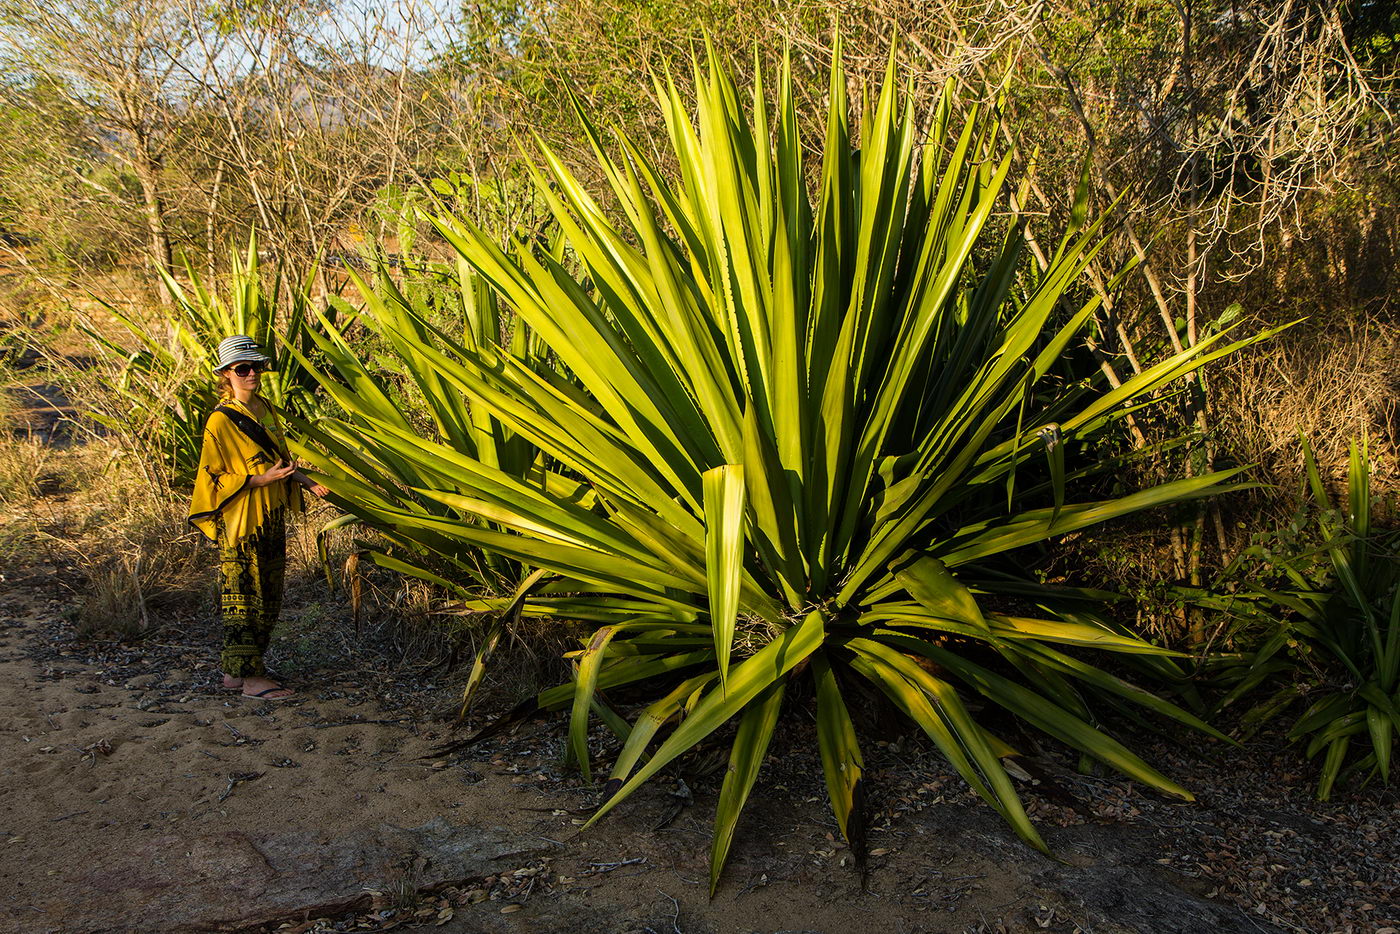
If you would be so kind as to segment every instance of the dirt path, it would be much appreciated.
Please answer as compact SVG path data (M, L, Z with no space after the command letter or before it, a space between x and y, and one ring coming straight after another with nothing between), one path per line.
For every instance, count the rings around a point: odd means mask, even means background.
M1149 931L1275 932L1281 900L1247 913L1217 895L1241 893L1203 871L1202 852L1217 850L1211 815L1100 782L1096 801L1061 806L1036 796L1031 804L1063 862L1048 860L1022 846L925 751L884 744L867 753L874 801L870 867L863 880L827 824L819 770L799 735L773 758L754 796L718 896L706 897L708 829L715 785L713 763L656 783L596 828L579 830L597 792L558 768L560 723L541 723L462 759L430 757L445 733L372 671L308 677L300 701L278 704L242 700L217 687L208 643L155 640L133 647L79 643L60 617L65 606L40 574L0 591L0 930L41 934L161 934L179 931L365 931L435 925L440 931L695 934L739 932Z

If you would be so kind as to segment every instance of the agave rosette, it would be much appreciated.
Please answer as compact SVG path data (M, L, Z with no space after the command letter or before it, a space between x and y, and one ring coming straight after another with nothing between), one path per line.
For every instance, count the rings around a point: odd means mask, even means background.
M559 370L535 368L508 348L437 333L412 338L419 367L543 453L540 471L520 476L385 424L370 440L431 475L412 492L451 511L451 516L384 508L382 517L521 562L548 575L509 597L475 600L473 608L588 621L599 627L575 655L575 679L534 699L538 708L572 708L569 754L590 777L589 719L597 715L623 738L599 817L696 744L737 720L717 812L711 865L714 884L793 679L811 678L826 786L843 834L859 839L862 759L852 712L859 682L878 690L928 734L968 783L1029 843L1043 848L1001 761L1013 748L974 719L963 699L969 692L1129 776L1184 799L1190 796L1096 724L1083 697L1097 691L1207 730L1188 713L1079 659L1078 648L1159 656L1167 653L1088 614L1015 611L1045 603L1043 590L992 568L1010 552L1136 511L1214 494L1238 472L1191 477L1107 500L1070 501L1075 479L1104 466L1084 443L1197 368L1241 346L1219 334L1110 388L1074 361L1077 338L1093 323L1098 301L1073 302L1071 290L1104 241L1080 190L1068 233L1044 270L1025 269L1021 222L1006 207L1012 159L995 151L999 125L985 109L958 120L950 90L928 121L928 145L916 145L916 121L891 72L853 130L841 67L833 67L818 182L812 188L787 67L771 95L757 78L748 105L712 53L707 70L696 69L693 117L672 81L656 85L679 175L669 179L638 144L619 137L614 149L580 112L609 193L595 197L543 142L533 180L568 245L567 261L520 243L508 251L466 217L444 211L431 219L462 259L551 350ZM599 692L631 685L656 692L631 723L603 702Z

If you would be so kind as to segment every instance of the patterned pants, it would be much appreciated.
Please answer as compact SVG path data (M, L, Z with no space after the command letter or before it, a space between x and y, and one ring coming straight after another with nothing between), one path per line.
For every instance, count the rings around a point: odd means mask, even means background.
M258 531L234 545L228 544L221 520L216 520L220 559L221 607L224 637L221 665L224 674L237 678L266 675L263 657L280 614L284 586L286 529L284 512L279 509L269 515Z

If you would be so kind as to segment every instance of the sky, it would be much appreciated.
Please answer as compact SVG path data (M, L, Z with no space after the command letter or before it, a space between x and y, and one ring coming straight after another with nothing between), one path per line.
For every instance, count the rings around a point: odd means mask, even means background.
M293 21L301 39L297 44L300 57L315 63L314 50L321 46L332 51L333 63L361 62L391 70L422 67L450 44L457 28L461 0L321 0L320 9L308 17ZM218 56L219 68L238 73L254 69L269 53L269 42L254 30L236 30Z
M405 62L424 63L450 43L461 4L452 0L332 0L332 12L320 18L316 31L324 39L333 41L337 38L351 37L372 54L382 55L383 61L370 63L388 66Z

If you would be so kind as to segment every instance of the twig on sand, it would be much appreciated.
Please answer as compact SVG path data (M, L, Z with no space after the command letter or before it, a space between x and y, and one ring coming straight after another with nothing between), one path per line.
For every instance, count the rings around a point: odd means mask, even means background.
M233 773L229 774L227 787L217 800L220 804L227 799L232 793L235 787L241 783L254 781L262 776L262 772L244 772L242 773Z
M637 857L615 862L594 862L589 864L589 874L603 874L625 866L643 863L646 861L646 857Z
M657 890L661 895L669 900L672 904L674 911L671 923L673 934L684 934L678 926L679 914L679 905L677 900L659 888Z
M298 725L297 730L308 726L315 729L353 725L381 724L394 724L407 722L413 718L372 719L352 719L333 721L320 721L309 724Z

